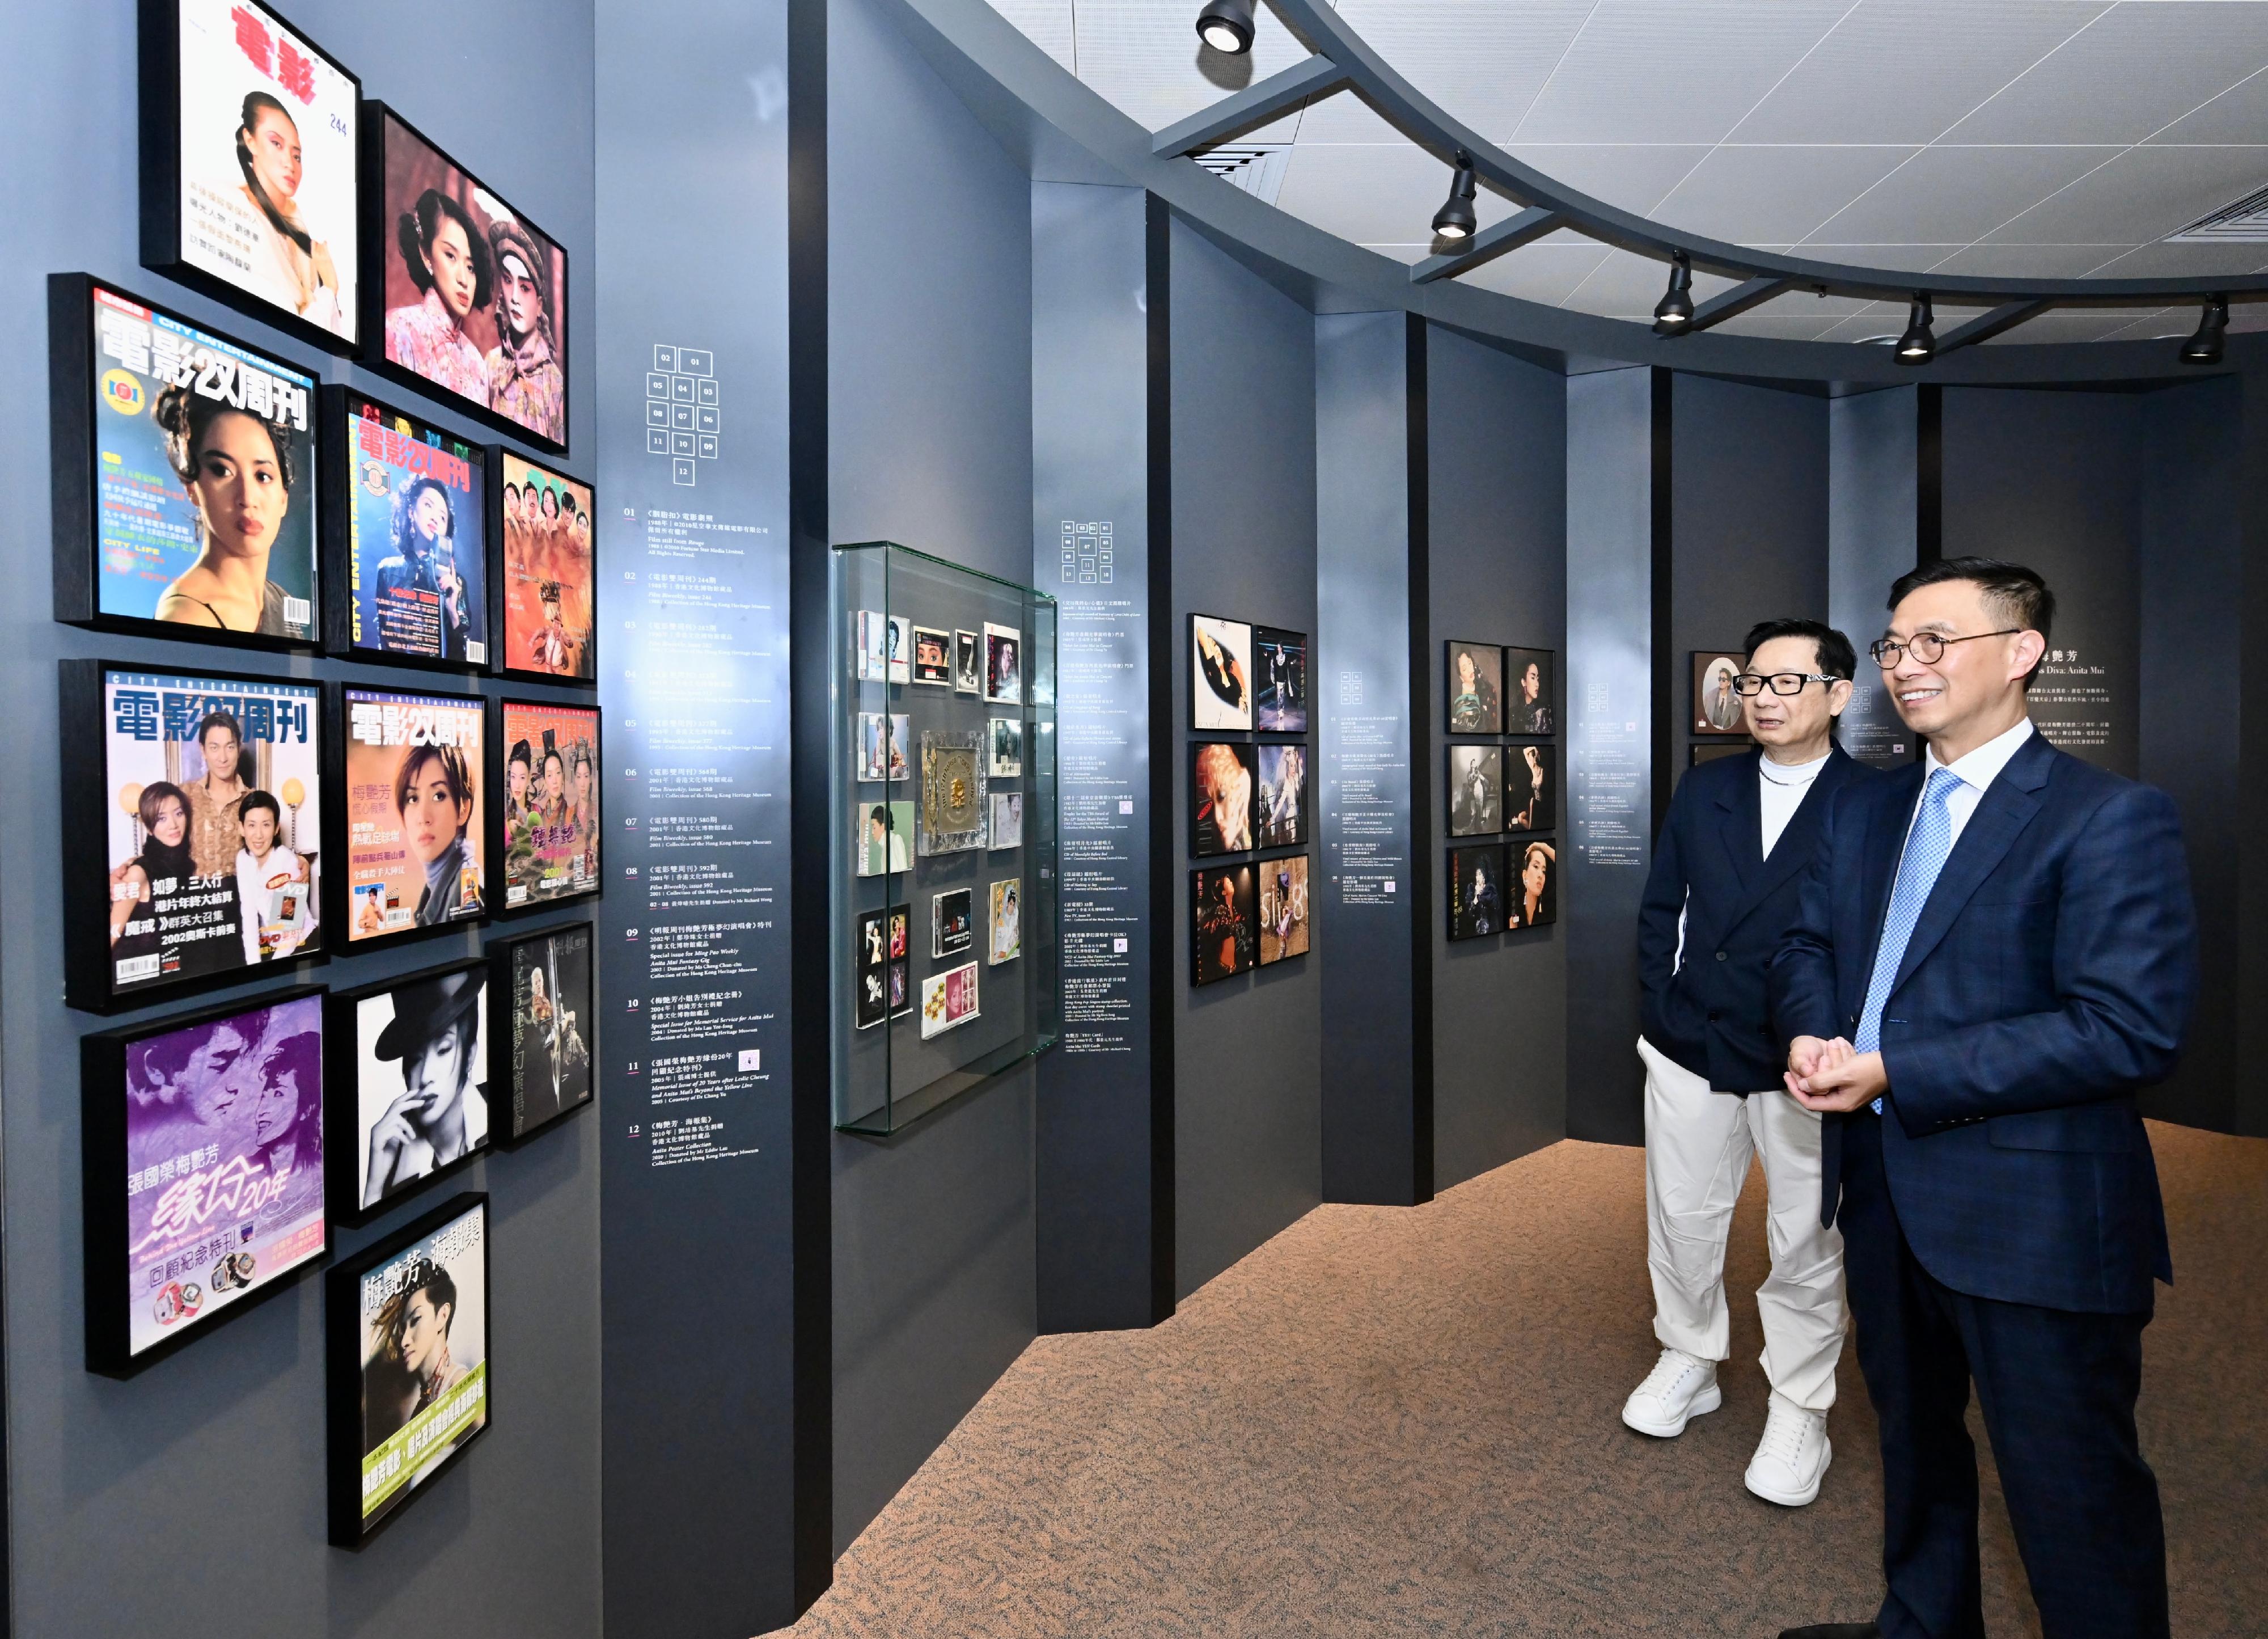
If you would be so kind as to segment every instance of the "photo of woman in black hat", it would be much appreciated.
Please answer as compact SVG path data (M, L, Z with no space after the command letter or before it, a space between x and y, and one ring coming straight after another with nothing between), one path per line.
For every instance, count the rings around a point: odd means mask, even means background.
M485 1148L490 1138L485 1065L481 1037L487 972L476 964L416 976L378 993L354 998L357 1128L364 1165L359 1205L370 1209Z

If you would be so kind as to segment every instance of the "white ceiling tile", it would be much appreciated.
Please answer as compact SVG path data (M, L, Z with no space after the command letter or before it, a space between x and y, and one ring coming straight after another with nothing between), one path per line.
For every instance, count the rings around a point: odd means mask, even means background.
M1727 146L1714 150L1662 199L1651 214L1658 220L1723 240L1743 244L1803 239L1917 151L1910 147Z
M1352 91L1343 91L1309 103L1295 120L1298 141L1320 144L1344 143L1378 144L1403 143L1408 140Z
M2131 148L1983 236L1996 243L2147 242L2176 231L2268 183L2268 146L2149 148ZM2089 150L2044 151L2085 153Z
M1601 0L1513 137L1526 142L1717 142L1725 137L1850 8L1851 0Z
M1650 213L1667 193L1711 151L1706 145L1636 144L1557 144L1523 143L1512 149L1514 157L1569 188L1641 216Z
M990 0L994 9L1070 71L1076 73L1072 0Z
M1813 240L1847 243L1966 243L1983 236L2117 152L2107 148L1936 147L1923 150L1812 234ZM2120 235L2037 235L2042 239L2117 238Z
M1452 172L1423 151L1405 143L1393 145L1298 145L1290 152L1277 203L1279 208L1322 229L1360 243L1399 242L1429 232L1430 222L1447 196ZM1513 213L1516 207L1484 189L1476 202L1476 213L1483 227Z
M2268 5L2207 0L2168 0L2164 3L2116 5L1977 108L1948 133L1948 140L1964 143L2137 143L2268 63Z
M2107 8L2108 0L1864 0L1772 91L1733 135L1740 142L1926 144Z
M2268 268L2268 244L2215 243L2150 244L2129 249L2106 249L2084 272L2113 278L2178 278L2248 276ZM2025 247L1977 247L1978 251L2003 250L2014 255Z
M2198 144L2257 142L2268 129L2268 68L2228 90L2152 137L2152 143Z
M1926 271L1962 247L1955 244L1836 244L1806 243L1794 247L1791 254L1808 259L1862 267L1917 272Z
M1808 341L1815 340L1836 321L1829 315L1805 317L1796 315L1778 316L1750 312L1724 321L1715 328L1719 333L1775 339Z
M1928 271L1951 276L2014 279L2055 279L2083 277L2131 247L2118 245L1976 245L1955 250L1928 268Z
M1980 344L1984 345L2033 345L2106 340L2135 327L2137 319L2161 310L2088 309L2051 312ZM2154 327L2140 327L2137 334L2154 334Z
M1607 247L1590 243L1560 244L1543 242L1496 259L1462 277L1462 283L1547 305L1558 305L1609 254Z
M1594 8L1594 0L1523 0L1513 5L1497 0L1340 0L1338 15L1405 79L1452 115L1488 140L1500 142L1518 126Z
M1832 296L1822 297L1810 292L1790 292L1750 310L1755 314L1774 318L1824 320L1830 321L1869 313L1885 305L1860 299Z

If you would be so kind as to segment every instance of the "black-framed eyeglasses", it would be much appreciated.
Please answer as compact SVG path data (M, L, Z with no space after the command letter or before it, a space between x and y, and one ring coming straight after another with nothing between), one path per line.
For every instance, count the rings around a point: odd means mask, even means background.
M1806 684L1815 682L1828 685L1842 680L1829 675L1786 672L1767 676L1740 674L1732 680L1732 686L1736 694L1750 698L1764 692L1767 686L1778 696L1793 696L1800 693Z
M1941 659L1945 648L1951 645L1999 635L2014 635L2026 629L2011 628L1948 639L1933 632L1921 632L1903 642L1888 639L1878 639L1869 646L1869 653L1880 668L1887 669L1898 666L1908 653L1920 664L1931 665Z

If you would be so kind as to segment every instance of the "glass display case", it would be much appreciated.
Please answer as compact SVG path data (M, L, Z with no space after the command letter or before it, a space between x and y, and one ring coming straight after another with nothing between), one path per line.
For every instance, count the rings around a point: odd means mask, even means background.
M833 564L833 1111L838 1129L872 1134L888 1133L1057 1041L1060 1029L1056 713L1057 602L1044 594L888 542L838 545Z

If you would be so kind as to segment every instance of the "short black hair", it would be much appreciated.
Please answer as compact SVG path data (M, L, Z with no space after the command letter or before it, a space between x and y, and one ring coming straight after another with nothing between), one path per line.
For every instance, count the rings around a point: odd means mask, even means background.
M276 798L266 791L255 789L247 794L238 803L238 816L240 823L254 811L264 810L271 814L280 825L282 816L281 808Z
M1923 565L1898 579L1892 587L1887 606L1892 611L1911 594L1922 587L1961 580L1977 586L1989 615L2004 625L2038 631L2044 641L2051 636L2057 599L2043 576L2030 567L2010 561L1969 556ZM2028 689L2038 665L2023 680Z
M1822 675L1846 680L1855 679L1857 659L1854 646L1844 632L1819 621L1800 618L1781 618L1760 622L1751 628L1743 642L1743 661L1748 662L1766 642L1783 638L1805 638L1815 642L1816 665Z

